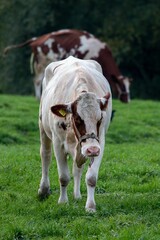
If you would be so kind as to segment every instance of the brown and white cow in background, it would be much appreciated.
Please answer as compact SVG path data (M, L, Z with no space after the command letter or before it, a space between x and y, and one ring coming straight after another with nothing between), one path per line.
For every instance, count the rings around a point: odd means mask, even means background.
M69 56L73 56L82 59L92 59L97 61L101 65L104 75L108 80L111 86L113 92L121 101L126 103L130 101L130 79L127 77L125 77L121 74L119 69L115 62L110 49L107 44L101 41L91 34L85 31L67 29L55 32L49 33L37 38L33 38L25 42L20 44L7 47L4 52L7 53L11 49L26 46L24 45L29 45L32 50L31 61L31 65L34 69L35 75L34 81L35 91L36 98L40 98L41 94L41 85L44 73L44 69L50 62L54 61L58 61L66 58Z
M67 154L71 155L73 159L74 193L75 200L81 198L80 187L80 183L83 167L89 157L90 161L86 175L87 197L86 206L86 210L94 212L96 210L96 206L94 196L96 183L98 178L98 174L101 161L103 154L105 142L105 133L109 126L112 109L112 101L110 87L102 72L100 65L95 60L82 60L72 57L66 59L58 62L53 62L46 68L43 83L43 88L40 107L39 124L40 129L42 170L42 176L38 193L42 198L50 194L49 170L49 166L51 159L51 146L53 142L54 152L57 164L60 186L60 196L58 201L59 203L68 202L67 188L70 178L67 162Z

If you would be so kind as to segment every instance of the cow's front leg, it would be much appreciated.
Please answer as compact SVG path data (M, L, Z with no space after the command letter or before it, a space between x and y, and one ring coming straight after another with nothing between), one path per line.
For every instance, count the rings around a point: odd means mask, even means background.
M80 199L81 197L80 189L80 185L82 173L84 167L83 165L79 168L78 169L77 164L75 160L73 163L73 169L74 185L74 198L76 199Z
M60 196L58 202L59 203L63 203L68 202L67 190L67 186L69 182L70 178L69 171L67 163L67 158L66 154L64 150L64 148L60 141L57 139L55 139L54 144L53 142L55 156L56 158L58 171L60 186Z
M51 141L47 136L40 122L40 136L41 142L40 151L42 166L42 175L40 185L40 189L39 187L38 193L40 197L45 197L49 195L50 193L50 189L49 172L49 166L51 159L51 155L52 151L51 150L51 146L52 142Z
M87 192L87 199L85 209L86 207L86 211L93 212L97 211L96 210L96 205L94 196L95 194L95 189L98 177L99 168L101 160L101 157L95 157L93 163L88 168L88 170L86 174L86 178Z

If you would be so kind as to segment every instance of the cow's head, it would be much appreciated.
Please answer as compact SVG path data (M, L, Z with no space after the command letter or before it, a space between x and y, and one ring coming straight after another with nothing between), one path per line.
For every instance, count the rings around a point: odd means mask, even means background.
M64 117L65 118L67 114L72 114L71 119L72 119L73 129L78 142L81 148L81 153L85 158L90 157L94 157L99 155L101 150L100 147L99 139L100 135L100 130L102 126L104 123L104 112L102 112L106 110L108 104L108 100L110 97L110 93L109 93L105 96L102 98L97 98L95 94L85 92L80 95L74 102L67 104L61 104L53 106L51 108L52 113L53 113L60 117Z
M116 89L118 96L118 97L121 101L125 103L129 103L130 101L130 86L132 79L124 76L119 76L117 77L112 75L112 77L111 75L113 81L114 81L116 85Z

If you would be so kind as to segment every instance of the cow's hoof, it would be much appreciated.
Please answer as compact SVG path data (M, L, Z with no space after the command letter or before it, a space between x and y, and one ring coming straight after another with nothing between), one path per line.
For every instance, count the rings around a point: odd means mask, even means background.
M82 199L82 197L80 193L78 194L74 194L74 199L77 200L77 201Z
M68 197L62 198L60 197L58 201L58 204L63 204L68 203Z
M89 203L91 204L86 204L86 208L85 206L86 212L91 213L95 213L96 211L96 207L95 203Z
M38 191L38 196L40 200L41 200L45 199L49 197L50 194L51 196L51 189L45 188L41 189L40 187Z
M87 213L95 213L96 211L96 209L94 208L85 208Z

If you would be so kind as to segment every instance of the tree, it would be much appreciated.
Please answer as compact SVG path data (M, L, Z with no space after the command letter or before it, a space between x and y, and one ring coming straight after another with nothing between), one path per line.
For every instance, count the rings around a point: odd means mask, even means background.
M102 0L98 2L95 0L81 0L77 1L69 0L68 1L62 0L36 0L20 1L22 0L7 1L1 0L0 11L0 47L1 51L8 45L22 42L32 37L41 35L50 32L66 28L74 28L87 30L109 44L113 52L115 58L123 73L129 75L134 79L131 90L133 97L160 99L160 65L159 61L160 23L160 2L157 0L138 0L140 1L126 0L122 1L118 0L110 1ZM0 61L1 67L0 77L1 83L0 88L0 92L5 92L21 94L29 94L33 91L32 76L29 67L30 49L26 47L22 49L16 50L5 59L1 56Z

